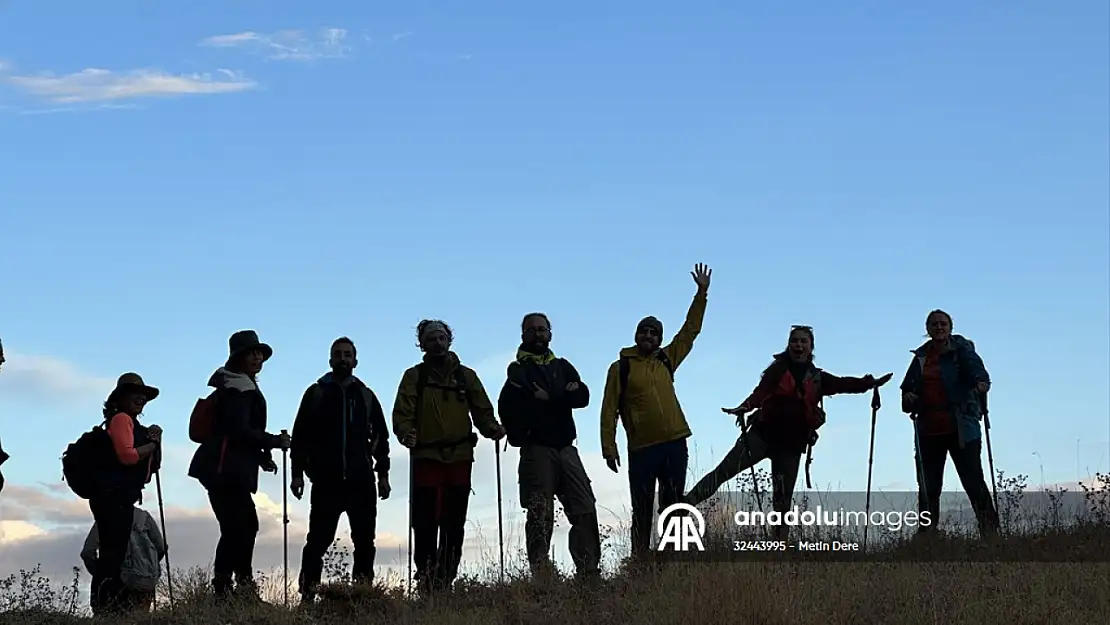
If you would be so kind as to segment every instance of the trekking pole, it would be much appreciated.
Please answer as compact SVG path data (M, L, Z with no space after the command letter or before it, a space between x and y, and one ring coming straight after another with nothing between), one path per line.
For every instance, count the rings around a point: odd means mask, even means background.
M501 450L500 441L494 441L496 462L497 498L498 520L498 532L500 564L500 583L504 584L504 550L503 527L502 500L501 465Z
M871 405L872 411L871 420L870 443L865 511L865 516L869 519L872 478L873 461L877 414L881 406L880 396L878 387L874 387L873 391ZM867 550L867 541L869 522L864 524L863 539L863 550Z
M981 411L985 427L985 435L987 447L989 467L991 476L992 490L992 494L996 513L999 511L995 473L990 434L990 425L987 402L987 392L981 395Z
M175 605L173 592L172 571L169 555L168 534L167 535L164 507L160 477L160 469L155 475L160 521L165 550L167 581L171 612L175 610Z
M414 469L414 459L410 448L409 455L409 490L408 495L409 499L408 514L408 560L407 595L411 596L411 592L413 576L413 513Z
M761 494L755 470L755 464L752 464L750 468L753 485L753 490L757 505L759 510L763 512L763 508ZM748 421L744 421L741 430L741 438L744 439L749 429ZM747 445L747 441L745 441L745 448L750 459L752 453L750 449Z
M283 522L283 586L284 604L287 609L289 605L288 590L288 526L289 522L288 509L288 478L287 467L288 449L282 448L282 477L283 481L282 492ZM288 436L288 431L283 429L280 434L284 437Z

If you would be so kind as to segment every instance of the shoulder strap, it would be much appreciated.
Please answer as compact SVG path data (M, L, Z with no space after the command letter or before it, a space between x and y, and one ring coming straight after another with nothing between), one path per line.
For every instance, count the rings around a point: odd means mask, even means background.
M423 392L427 384L427 369L425 363L421 362L416 365L417 377L415 389L416 393L416 398L414 410L414 418L418 424L420 420L421 414Z
M661 349L657 351L656 356L667 370L673 383L674 377L674 371L673 366L669 358L664 350Z

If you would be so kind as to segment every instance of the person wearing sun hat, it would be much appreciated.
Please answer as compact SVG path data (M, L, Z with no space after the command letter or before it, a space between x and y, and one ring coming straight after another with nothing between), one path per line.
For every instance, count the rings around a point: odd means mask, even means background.
M139 417L147 404L159 396L159 389L146 384L140 375L130 372L120 376L115 387L104 402L103 413L113 453L108 457L99 472L96 493L88 500L100 537L100 555L96 579L97 602L107 612L123 612L129 609L129 594L120 577L131 532L135 504L141 501L142 491L160 465L159 449L162 431L158 425L144 426L139 423Z
M257 511L252 495L258 492L259 469L276 474L278 468L271 455L274 448L288 449L291 441L287 434L267 433L267 404L256 380L264 364L273 354L272 347L260 341L256 331L244 330L234 333L229 340L229 354L225 365L217 369L208 380L208 386L215 388L213 436L199 446L192 459L188 474L202 484L208 492L209 500L221 530L213 564L213 588L218 598L230 596L234 575L236 594L252 600L258 600L258 588L253 578L253 554L259 527Z

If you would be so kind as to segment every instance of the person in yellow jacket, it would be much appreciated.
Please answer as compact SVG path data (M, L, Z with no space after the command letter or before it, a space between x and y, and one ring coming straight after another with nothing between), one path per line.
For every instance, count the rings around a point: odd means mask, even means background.
M662 322L650 316L640 321L635 331L635 346L622 349L618 360L609 366L604 393L600 420L602 453L610 470L617 473L621 461L615 441L618 416L626 431L628 454L628 473L633 516L631 532L632 554L637 555L648 550L656 489L658 484L661 510L678 501L684 492L688 460L687 440L691 431L676 395L673 380L674 372L689 354L702 328L712 270L699 262L691 274L698 288L683 325L668 345L660 347L663 334Z
M485 437L498 442L506 433L496 420L493 405L475 371L461 364L459 357L450 349L453 337L450 327L441 320L423 320L417 327L418 345L425 354L422 362L406 370L400 382L392 413L394 435L411 453L410 498L414 558L418 591L425 594L449 588L455 580L461 559L471 487L474 452L479 437L472 431L471 421Z

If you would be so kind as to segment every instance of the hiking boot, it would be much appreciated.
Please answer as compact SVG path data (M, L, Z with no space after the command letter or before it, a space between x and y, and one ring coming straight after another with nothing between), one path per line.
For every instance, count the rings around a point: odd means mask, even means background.
M240 577L237 581L234 591L234 595L237 599L253 603L261 602L259 589L253 578L246 578Z
M222 601L229 598L233 589L232 580L230 576L225 577L221 576L217 576L212 581L214 595L217 600Z

